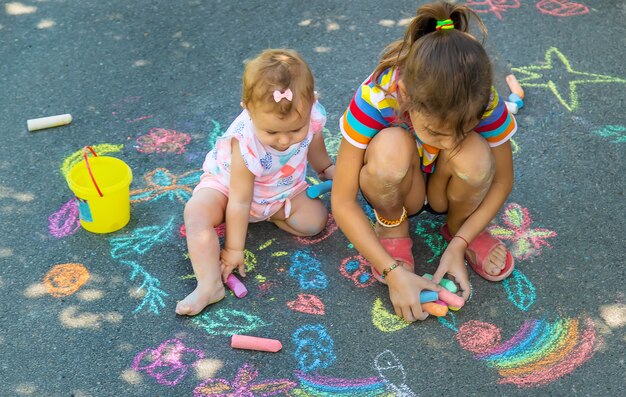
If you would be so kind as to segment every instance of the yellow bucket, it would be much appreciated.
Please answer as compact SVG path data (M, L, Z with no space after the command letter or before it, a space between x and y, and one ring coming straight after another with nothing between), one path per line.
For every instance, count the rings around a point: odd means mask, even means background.
M67 183L76 197L79 210L80 223L83 228L93 233L108 233L116 231L124 227L130 221L130 184L132 180L132 171L126 163L114 157L98 156L91 147L87 146L83 150L83 160L72 167L67 178ZM95 157L89 159L86 150L90 150Z

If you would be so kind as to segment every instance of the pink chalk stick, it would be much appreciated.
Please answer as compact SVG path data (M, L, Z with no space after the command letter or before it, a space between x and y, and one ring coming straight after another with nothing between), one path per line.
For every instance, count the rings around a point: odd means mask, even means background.
M236 297L241 298L245 297L246 296L248 292L245 286L235 275L231 273L228 277L226 281L226 285L232 290Z
M524 92L516 78L513 74L511 74L506 76L506 81L511 91L511 92L516 94L522 99L524 99Z
M439 299L443 301L448 305L455 308L461 308L464 304L465 302L463 298L443 288L439 291Z
M271 352L279 352L282 348L282 343L278 340L250 336L244 335L232 335L231 342L231 347L241 349L262 351Z

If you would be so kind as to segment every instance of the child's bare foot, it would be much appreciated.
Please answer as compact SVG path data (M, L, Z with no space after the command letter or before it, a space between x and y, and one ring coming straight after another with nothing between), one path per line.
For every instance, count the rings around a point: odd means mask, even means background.
M178 302L175 310L177 314L192 316L198 314L207 306L217 302L224 298L225 294L225 290L223 285L220 280L219 284L210 288L197 286L195 290L182 300Z
M507 252L505 247L502 245L498 245L489 253L489 257L484 259L484 262L482 266L484 271L488 274L494 276L500 275L505 267L506 261L506 256ZM476 255L474 251L467 249L466 254L473 263L477 263Z

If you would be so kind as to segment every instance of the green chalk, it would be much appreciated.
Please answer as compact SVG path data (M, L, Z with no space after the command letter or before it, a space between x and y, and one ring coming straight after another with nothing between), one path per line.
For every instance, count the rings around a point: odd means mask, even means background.
M439 283L439 285L443 287L449 291L453 293L457 293L457 288L456 284L452 281L448 279L442 279ZM433 279L433 275L427 273L422 276L427 279L432 280Z

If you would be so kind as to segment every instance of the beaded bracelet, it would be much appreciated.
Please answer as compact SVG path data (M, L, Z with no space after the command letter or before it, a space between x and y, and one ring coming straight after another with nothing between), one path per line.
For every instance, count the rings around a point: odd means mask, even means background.
M403 207L403 212L401 216L398 220L389 220L384 218L379 215L375 209L374 208L374 213L377 221L380 225L384 227L391 228L399 226L403 221L407 219L408 215L408 213L405 207Z
M389 267L383 270L382 275L381 273L381 278L383 279L393 270L395 269L400 265L396 262Z

